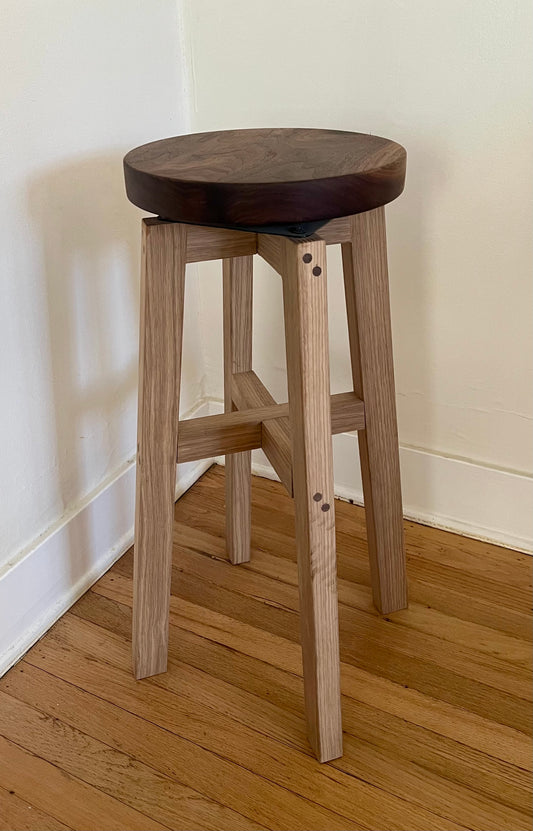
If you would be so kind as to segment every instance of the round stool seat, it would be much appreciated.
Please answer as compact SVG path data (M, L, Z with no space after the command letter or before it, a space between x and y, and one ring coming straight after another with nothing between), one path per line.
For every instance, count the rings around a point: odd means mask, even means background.
M222 131L180 136L149 143L130 151L124 159L126 189L129 200L139 207L169 220L203 225L256 226L318 222L371 210L394 200L403 191L406 160L405 148L395 142L378 136L334 130L278 128Z

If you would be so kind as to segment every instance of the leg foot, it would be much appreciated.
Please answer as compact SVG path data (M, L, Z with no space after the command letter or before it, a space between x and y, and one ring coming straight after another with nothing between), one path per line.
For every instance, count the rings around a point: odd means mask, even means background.
M179 397L186 246L186 227L178 224L145 222L143 226L139 385L138 430L134 564L133 659L135 675L137 679L167 671L168 623L171 571Z
M325 242L317 240L295 242L285 239L284 244L284 263L283 280L290 418L293 449L293 470L300 599L300 610L306 711L309 739L319 761L327 761L342 756L342 732L340 698L340 673L332 454L327 313L326 260Z
M399 459L392 349L384 208L352 216L352 241L342 245L345 288L354 390L365 402L366 428L358 432L374 605L384 614L407 607L407 588Z

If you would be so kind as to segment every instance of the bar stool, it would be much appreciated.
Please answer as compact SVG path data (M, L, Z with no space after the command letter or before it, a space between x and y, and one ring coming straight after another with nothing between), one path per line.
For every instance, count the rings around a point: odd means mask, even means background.
M374 605L384 614L406 607L407 596L390 319L384 207L403 191L406 155L401 145L381 137L341 131L306 129L252 129L188 135L157 141L132 150L124 159L127 196L135 205L158 216L142 221L142 257L137 476L134 564L133 659L137 679L166 671L176 463L226 454L227 551L232 564L250 559L251 450L261 446L295 503L305 701L309 740L320 762L342 756L342 738L332 450L332 433L358 430ZM223 297L225 414L178 421L185 270L186 263L223 259ZM258 253L282 276L289 402L278 404L252 369L252 262ZM330 396L326 277L326 245L341 243L353 382L353 391Z

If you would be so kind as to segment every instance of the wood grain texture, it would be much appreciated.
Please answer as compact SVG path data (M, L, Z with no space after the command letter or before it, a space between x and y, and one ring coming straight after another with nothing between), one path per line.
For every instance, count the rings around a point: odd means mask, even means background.
M384 614L404 608L407 604L407 588L403 531L403 523L392 347L384 209L379 209L352 217L352 242L342 244L344 277L354 391L364 400L366 427L358 435L368 535L374 602Z
M339 655L334 512L326 273L326 247L323 241L294 242L284 239L283 289L290 419L292 443L293 475L300 596L301 637L304 673L305 702L310 743L320 761L327 761L342 755L342 733L340 701Z
M226 455L232 453L241 453L261 446L261 431L262 419L276 417L280 412L287 414L277 405L246 411L236 411L225 414L180 420L177 459L180 463L218 455Z
M41 708L46 706L46 692L40 699L35 688L30 694L26 685L34 680L38 688L43 679L30 671L25 679L19 676L18 697L0 691L1 714L0 721L3 730L18 744L22 743L39 755L45 754L71 775L78 776L100 791L141 812L149 811L154 819L167 828L187 830L191 828L218 828L220 823L243 829L247 827L243 817L223 808L195 791L154 770L150 766L132 759L125 754L70 724L57 725L53 707L48 706L46 715ZM149 823L147 815L144 822Z
M293 497L292 450L292 446L289 417L268 418L262 421L261 447L286 489L289 495ZM353 392L331 395L331 430L334 435L364 428L364 404ZM234 378L234 401L239 409L273 406L276 401L255 373L251 371L237 374Z
M349 215L331 220L319 228L317 235L326 242L327 245L348 242L351 238L351 223Z
M257 252L277 273L281 275L284 267L283 252L283 237L270 234L265 234L257 233Z
M212 260L250 256L257 253L257 236L253 233L228 229L207 227L191 225L188 229L187 238L187 263L202 262Z
M233 374L251 370L252 362L253 286L253 256L225 259L223 263L224 398L225 412L233 412ZM240 453L228 455L226 459L227 474L226 479L226 535L229 558L232 563L237 564L250 560L251 508L251 450Z
M281 240L279 236L263 234L256 234L252 232L218 227L195 225L187 225L187 263L192 263L236 257L240 257L257 254L260 245L261 255L279 272L281 268ZM351 239L351 228L350 217L342 217L329 221L320 228L320 238L325 240L327 245L345 242ZM168 223L155 217L149 217L144 220L147 226L153 226Z
M357 782L359 772L365 771L364 782L380 783L386 792L409 801L403 808L374 793L379 806L372 816L372 794L365 787L350 785L344 777L335 776L335 785L314 791L314 799L323 800L328 791L338 810L347 816L358 817L362 822L388 828L397 807L400 827L417 827L424 821L432 828L437 820L427 813L427 808L463 826L485 829L500 829L524 819L521 807L528 808L528 778L524 771L509 769L511 788L506 788L506 766L494 769L490 757L484 760L482 777L477 774L480 760L459 745L446 747L440 761L435 757L423 775L417 767L417 752L428 762L427 744L437 752L440 744L422 731L412 738L406 755L400 738L373 748L364 737L379 735L383 741L394 724L401 724L401 719L381 721L380 710L363 706L359 718L354 717L355 701L345 698L345 707L351 715L350 724L357 741L347 739L349 758L334 763L335 770L352 773ZM274 670L272 664L293 663L297 674L299 661L297 643L287 650L284 639L274 636L258 637L258 629L222 614L207 611L200 617L197 604L180 603L182 620L194 609L189 627L203 631L214 650L216 638L239 644L232 652L233 677L230 689L215 680L203 684L201 674L184 666L183 655L176 651L176 673L156 680L158 687L184 696L183 706L191 719L199 722L202 706L217 708L219 735L199 740L213 748L220 747L226 742L227 753L231 758L245 760L246 744L255 768L280 784L288 784L287 769L293 784L295 774L307 778L302 791L312 796L314 785L318 785L317 766L303 765L296 754L287 753L283 745L300 749L307 746L299 712L300 682L293 683L294 673ZM498 785L504 804L500 805L490 798L491 768L503 778ZM261 661L245 660L242 654L247 632L250 642L262 656L263 676ZM207 668L196 651L199 638L195 636L186 660L203 671ZM203 651L203 656L217 680L224 674L224 662L209 660ZM109 645L110 659L116 667L124 663L115 640ZM75 627L87 643L91 655L91 628ZM456 766L458 781L451 775L455 756L463 759L463 766ZM180 723L177 729L198 736L198 730ZM279 754L265 736L277 739L283 744ZM484 797L480 797L471 779L484 786ZM228 713L241 724L240 728L226 722ZM159 702L162 709L170 701L165 694ZM351 687L354 692L364 682L362 678ZM245 727L253 727L261 736L252 735ZM121 598L121 588L116 584L115 598ZM411 725L405 725L408 736L416 729ZM71 644L76 634L74 630L68 639ZM343 795L342 784L350 788ZM227 703L233 691L232 706ZM266 762L274 753L275 761ZM95 677L95 667L88 671Z
M263 439L262 425L266 422L270 424L273 420L289 418L289 407L288 403L267 405L250 410L241 410L230 413L182 420L179 424L177 459L180 463L213 456L234 453L239 453L261 447ZM331 396L331 425L333 434L364 428L364 404L353 392L335 394Z
M253 477L252 560L237 570L228 565L225 540L224 469L215 465L175 506L169 672L139 683L132 680L129 667L133 563L131 549L1 681L0 826L13 831L25 829L165 828L218 829L399 829L476 829L480 831L527 831L531 826L531 730L530 719L532 557L406 521L405 526L411 598L410 608L383 619L372 606L363 508L336 501L344 736L344 756L324 767L317 764L308 746L302 711L302 672L298 625L298 581L294 527L294 504L279 483ZM522 730L506 725L521 700L525 706ZM512 680L518 695L500 696Z
M44 812L36 808L26 800L22 799L16 795L15 790L8 791L0 786L0 831L7 831L44 831L69 831L68 827Z
M289 420L288 416L286 417L267 420L262 421L261 447L291 497L293 494L292 463L292 452ZM233 400L238 409L253 409L254 407L271 406L276 404L275 400L254 371L240 373L234 377L234 385Z
M221 131L180 136L154 142L132 150L123 161L128 199L139 207L170 220L200 224L239 225L260 225L303 222L341 217L372 209L395 199L404 189L406 151L397 143L377 136L333 130L282 128Z
M173 509L175 496L176 452L178 441L178 423L187 228L177 224L150 224L142 222L142 254L137 463L135 525L135 591L133 637L133 664L136 677L140 678L166 671L168 633L168 615Z
M105 831L122 831L126 829L134 831L164 831L165 827L159 823L91 785L48 760L33 753L28 749L8 740L1 734L0 739L0 777L3 787L32 802L38 809L53 816L73 829L101 829ZM9 831L18 831L15 827Z
M186 263L192 263L257 254L257 235L251 232L232 229L188 224L186 227L187 231L186 252ZM169 224L169 220L164 220L157 217L146 217L143 221L147 227L152 227Z

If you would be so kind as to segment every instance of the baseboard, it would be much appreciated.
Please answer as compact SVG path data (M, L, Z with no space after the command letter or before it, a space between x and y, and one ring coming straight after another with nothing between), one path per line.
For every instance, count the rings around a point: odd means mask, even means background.
M528 553L533 554L533 479L527 476L406 446L400 446L400 457L404 513L405 517L420 523ZM334 454L335 496L363 505L357 437L355 433L343 433L333 438ZM267 478L278 478L262 451L253 451L252 464L254 473ZM210 401L210 414L222 412L222 404L217 401ZM217 458L217 462L223 463L223 458Z
M411 520L528 553L533 553L532 525L533 511L533 483L532 478L512 472L401 445L400 458L404 515ZM360 475L357 437L353 434L342 434L334 438L335 472L335 490L339 497L363 504L362 485Z
M133 542L135 475L135 462L132 458L118 472L74 509L65 514L57 524L6 565L0 573L0 677L78 600L127 549ZM178 468L176 498L186 491L213 464L212 459L182 464ZM208 414L208 404L202 401L189 415L201 416Z

